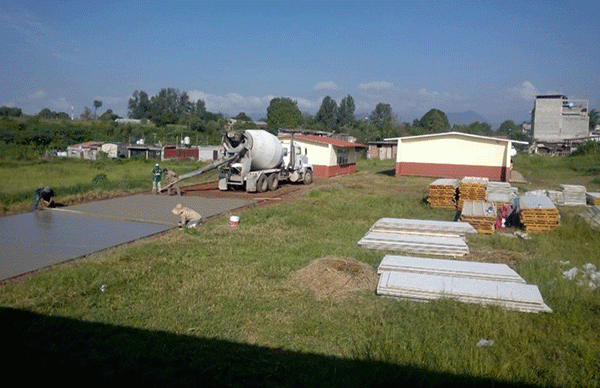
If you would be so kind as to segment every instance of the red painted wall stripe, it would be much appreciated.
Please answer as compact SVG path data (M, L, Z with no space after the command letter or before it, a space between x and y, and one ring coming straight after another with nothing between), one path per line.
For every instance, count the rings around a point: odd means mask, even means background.
M510 170L502 166L483 166L461 165L445 164L425 163L401 162L396 164L396 176L421 176L447 178L457 178L461 179L466 176L487 177L491 180L496 181L508 181L510 178Z
M313 165L313 176L323 178L329 177L346 174L354 173L356 170L356 164L348 164L346 165L337 165L331 166L317 165Z

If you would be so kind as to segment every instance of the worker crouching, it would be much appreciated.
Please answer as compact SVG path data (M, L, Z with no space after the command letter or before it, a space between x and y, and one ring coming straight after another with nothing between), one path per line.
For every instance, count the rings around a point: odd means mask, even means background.
M194 228L202 222L202 217L200 214L193 210L183 206L181 204L177 204L172 210L172 213L176 215L180 215L181 219L178 223L180 228Z
M36 189L34 193L33 211L37 210L39 204L41 203L43 208L44 206L49 207L54 207L54 192L51 187L47 186L45 187Z

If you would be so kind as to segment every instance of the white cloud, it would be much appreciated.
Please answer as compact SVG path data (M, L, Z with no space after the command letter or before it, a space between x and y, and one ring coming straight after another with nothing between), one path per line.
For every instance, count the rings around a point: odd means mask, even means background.
M536 96L540 93L535 86L529 81L525 81L517 86L508 89L507 92L510 97L517 98L527 101L534 101Z
M69 112L72 106L72 105L66 98L62 97L57 99L50 102L53 109L54 110L58 111Z
M314 87L315 90L339 90L339 86L334 82L333 81L329 81L327 82L321 82L317 83Z
M301 111L308 110L313 110L320 105L320 101L312 101L304 98L289 96L277 96L273 95L257 96L245 96L238 93L230 93L223 95L212 94L199 90L194 90L187 93L191 101L204 100L206 105L206 109L211 112L219 112L229 114L235 114L239 112L245 112L249 113L262 112L266 115L266 110L273 98L280 97L288 97L297 102L298 106Z
M38 89L40 90L37 90L33 93L28 96L28 98L33 100L37 100L41 99L46 98L47 94L44 90Z
M460 102L465 101L469 99L469 97L451 93L445 92L434 91L423 88L418 91L418 97L425 101L438 102L445 101Z
M362 83L359 84L359 89L362 90L388 90L393 88L394 84L390 82L380 81L376 82Z

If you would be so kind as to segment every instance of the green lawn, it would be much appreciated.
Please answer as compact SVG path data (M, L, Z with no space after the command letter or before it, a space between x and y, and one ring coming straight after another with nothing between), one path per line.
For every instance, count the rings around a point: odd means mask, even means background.
M470 259L507 262L530 284L536 284L553 313L531 314L445 300L423 303L381 298L368 288L342 295L318 295L316 289L292 281L302 270L319 259L334 258L363 262L374 272L385 253L363 249L356 243L379 217L455 220L456 212L429 208L423 200L430 178L393 177L394 161L360 161L357 174L316 181L304 194L275 205L250 207L241 213L239 227L228 227L227 216L207 223L195 231L174 230L157 237L123 246L26 277L21 282L0 286L2 342L11 359L4 366L28 380L61 381L74 384L126 383L160 386L334 386L415 385L594 387L600 386L600 296L598 291L562 277L562 271L591 262L600 268L600 232L592 230L577 216L584 208L563 208L560 228L552 232L533 234L529 241L510 237L510 232L470 237ZM493 339L493 347L477 347L478 340ZM528 178L528 170L514 166ZM535 176L543 185L544 174Z
M38 187L51 186L55 192L57 201L66 204L124 194L150 190L152 178L151 170L154 168L155 160L141 160L101 159L93 161L69 158L53 158L45 161L20 161L0 160L0 214L4 213L26 211L30 209L34 191ZM202 168L202 163L195 162L166 161L161 163L162 168L168 168L182 174ZM215 171L181 182L187 184L215 179Z

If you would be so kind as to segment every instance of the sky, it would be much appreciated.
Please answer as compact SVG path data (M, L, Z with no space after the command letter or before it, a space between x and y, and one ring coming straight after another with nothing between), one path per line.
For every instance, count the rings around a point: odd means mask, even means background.
M36 114L44 108L78 117L86 106L93 110L94 99L103 102L98 114L110 109L121 117L128 117L127 102L136 89L154 95L164 88L175 88L188 94L193 101L203 99L209 111L235 117L241 111L256 119L264 118L271 98L291 97L303 113L316 114L325 95L340 103L345 96L352 95L359 115L370 113L378 103L390 104L398 121L411 122L435 107L449 114L472 111L496 127L504 120L529 121L536 94L558 94L589 101L590 109L600 110L600 2L594 1L356 1L185 1L0 1L0 105L21 108L25 114Z

